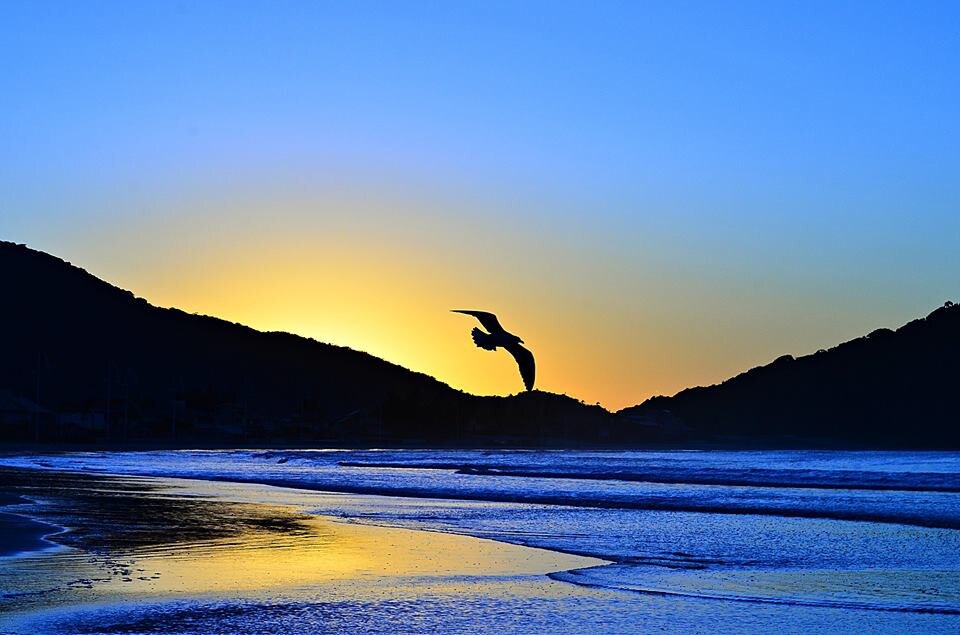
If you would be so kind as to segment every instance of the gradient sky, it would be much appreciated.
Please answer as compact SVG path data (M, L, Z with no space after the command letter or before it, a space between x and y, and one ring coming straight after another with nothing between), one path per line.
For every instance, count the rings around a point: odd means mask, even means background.
M0 4L0 237L54 253L154 302L274 330L287 330L367 351L479 394L515 393L521 385L510 356L476 350L469 340L470 318L446 312L452 308L491 309L536 352L539 387L617 408L694 385L716 382L785 353L802 354L918 317L960 293L960 4L953 2L228 2L23 2Z

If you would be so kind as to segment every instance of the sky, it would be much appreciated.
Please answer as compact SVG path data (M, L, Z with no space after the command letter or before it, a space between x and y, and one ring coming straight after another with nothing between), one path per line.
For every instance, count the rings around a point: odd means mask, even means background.
M477 350L468 337L473 321L448 309L492 310L537 355L539 388L615 408L721 380L784 354L807 354L882 327L896 327L960 296L960 5L952 2L286 2L55 2L14 0L0 4L0 237L52 253L155 303L361 349L476 394L512 394L523 388L510 355Z

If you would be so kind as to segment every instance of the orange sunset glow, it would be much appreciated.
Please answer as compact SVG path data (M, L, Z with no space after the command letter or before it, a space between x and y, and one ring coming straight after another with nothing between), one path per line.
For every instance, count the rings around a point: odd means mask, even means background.
M770 301L771 282L764 270L733 280L734 264L718 268L693 252L671 252L663 246L665 231L651 222L641 229L625 226L620 233L602 235L600 229L566 222L534 209L525 219L510 215L527 201L496 201L475 196L472 207L452 200L449 192L433 194L386 186L375 195L336 185L261 192L238 186L242 194L228 197L199 194L190 199L164 197L136 203L138 214L100 212L97 232L73 225L71 243L58 251L96 274L157 304L224 318L263 330L291 332L370 353L476 394L513 394L523 389L510 356L477 352L468 336L474 321L448 312L452 308L477 308L497 311L506 327L522 336L538 358L538 387L616 409L700 383L711 383L789 350L805 352L880 325L846 310L842 301L802 316L794 312L804 295ZM711 248L709 237L699 236L700 246Z

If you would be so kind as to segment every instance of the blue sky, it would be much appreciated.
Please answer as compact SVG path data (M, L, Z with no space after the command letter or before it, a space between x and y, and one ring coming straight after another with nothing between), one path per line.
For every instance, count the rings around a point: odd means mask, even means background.
M374 319L366 329L334 321L312 328L307 317L250 315L200 289L178 296L191 277L168 261L224 269L213 254L281 248L286 236L305 237L319 251L344 240L385 242L397 255L477 281L476 296L538 326L566 312L596 314L594 332L610 333L609 341L583 342L581 354L545 386L616 404L713 380L785 352L802 353L923 314L948 298L957 299L960 184L960 6L955 3L701 2L625 3L8 2L0 8L0 237L57 253L158 302L182 305L264 325L279 326L392 357L374 344L387 337ZM504 392L497 368L460 368L398 352L392 358L480 392ZM404 301L430 303L441 291L433 289ZM598 371L620 355L616 378Z

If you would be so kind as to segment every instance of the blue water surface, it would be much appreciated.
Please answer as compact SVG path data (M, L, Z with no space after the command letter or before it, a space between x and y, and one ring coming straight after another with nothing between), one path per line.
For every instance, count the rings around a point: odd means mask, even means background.
M554 581L623 594L750 606L761 612L783 607L819 612L832 610L923 616L925 628L960 629L960 454L944 452L730 451L594 452L560 451L311 450L105 452L1 457L0 465L109 473L240 481L360 495L327 497L311 511L355 521L466 534L602 558L612 564L550 574Z

